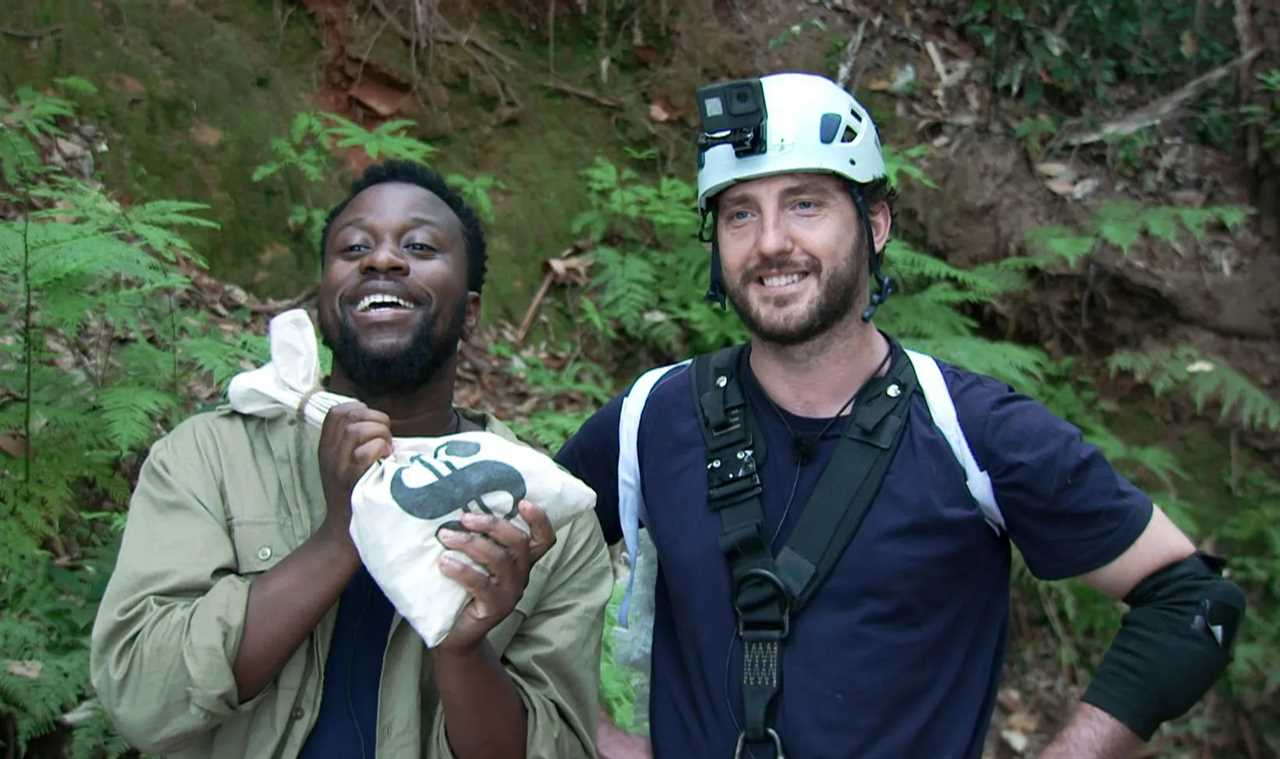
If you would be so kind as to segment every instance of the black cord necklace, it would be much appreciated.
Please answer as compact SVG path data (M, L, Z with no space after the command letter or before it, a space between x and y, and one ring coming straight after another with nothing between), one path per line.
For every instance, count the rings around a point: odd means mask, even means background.
M809 437L796 433L791 427L785 415L761 385L763 395L788 432L792 439L794 462L799 465L806 464L816 448L818 443L831 429L835 423L853 404L857 396L871 379L880 374L888 363L892 355L891 346L877 367L865 381L859 385L848 399L827 422L816 436Z

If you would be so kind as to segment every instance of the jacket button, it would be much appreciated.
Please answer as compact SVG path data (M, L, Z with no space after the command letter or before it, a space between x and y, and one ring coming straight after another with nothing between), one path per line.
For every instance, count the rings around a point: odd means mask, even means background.
M272 550L270 546L261 546L257 552L257 558L262 561L268 560L272 554Z
M301 707L295 707L290 714L291 719L300 720L304 715L304 709Z

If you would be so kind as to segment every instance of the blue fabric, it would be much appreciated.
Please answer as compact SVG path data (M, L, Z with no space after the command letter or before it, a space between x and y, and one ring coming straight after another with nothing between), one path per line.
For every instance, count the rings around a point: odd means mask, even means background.
M362 564L340 596L331 645L323 672L322 700L316 722L299 755L299 759L329 759L334 757L375 759L378 699L384 651L395 609Z
M795 617L784 649L782 686L775 723L789 755L810 758L980 757L993 706L1007 638L1011 539L1036 575L1050 579L1079 575L1108 563L1130 546L1149 522L1151 501L1115 472L1075 428L1000 382L942 364L942 370L976 459L990 473L1009 535L996 535L965 489L963 471L932 422L922 395L914 397L903 441L861 528L809 605ZM735 637L727 563L718 547L719 521L706 505L705 447L695 416L688 369L681 366L662 379L648 400L639 430L639 459L650 532L659 556L651 686L651 735L657 756L732 756L741 718L741 650ZM780 549L832 452L844 420L836 421L807 465L796 465L789 431L753 380L743 383L767 445L762 502L768 534L778 533L773 549ZM616 502L619 398L591 418L559 454L558 461L597 489L597 514L610 544L621 538ZM812 437L829 421L785 415L792 431Z

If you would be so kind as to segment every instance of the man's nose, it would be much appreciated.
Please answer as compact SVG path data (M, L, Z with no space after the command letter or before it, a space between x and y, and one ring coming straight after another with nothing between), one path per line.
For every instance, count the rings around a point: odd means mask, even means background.
M791 251L793 244L789 229L782 214L766 211L761 214L760 223L760 232L757 244L760 255L770 256L785 255Z
M371 251L360 259L360 272L365 273L369 272L384 273L407 273L409 268L406 255L397 246L393 241L383 241L377 242Z

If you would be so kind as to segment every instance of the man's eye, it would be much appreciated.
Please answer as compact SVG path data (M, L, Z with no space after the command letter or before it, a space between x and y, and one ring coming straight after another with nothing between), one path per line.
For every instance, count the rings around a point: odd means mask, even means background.
M730 212L730 220L735 221L745 221L751 217L751 213L744 209L739 209Z
M420 253L432 253L436 252L436 248L428 243L416 242L408 242L404 247L411 252Z
M796 200L794 205L797 210L806 211L811 211L816 209L820 206L816 201L807 199Z
M347 253L362 253L369 249L368 245L362 242L354 242L346 245L342 248L342 252Z

